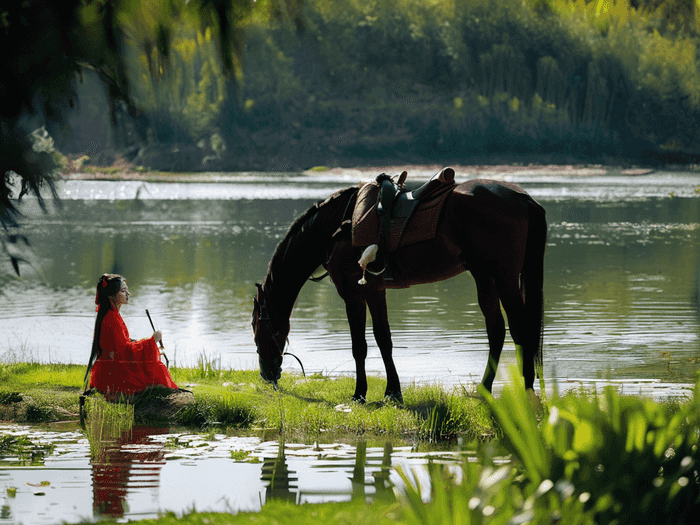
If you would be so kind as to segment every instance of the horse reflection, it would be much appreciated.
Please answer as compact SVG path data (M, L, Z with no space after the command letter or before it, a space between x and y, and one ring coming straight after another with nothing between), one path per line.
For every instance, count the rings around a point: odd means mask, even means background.
M366 443L362 441L357 443L355 465L351 479L353 488L352 499L367 499L370 495L376 498L393 497L393 486L390 481L391 465L391 458L393 451L393 447L390 443L386 443L384 447L382 462L379 471L373 472L370 479L366 476L366 466L367 462ZM373 491L368 492L368 487L372 487Z
M285 500L300 503L309 497L315 499L319 496L323 499L330 496L336 497L340 495L354 499L393 497L393 486L390 481L393 447L389 442L384 447L383 456L380 468L367 476L367 446L365 441L357 442L354 465L351 474L348 478L351 483L351 487L349 491L344 490L340 493L325 490L302 493L299 488L298 477L294 470L290 470L286 458L284 441L279 441L277 456L265 458L261 473L261 479L265 485L265 500L261 504L273 500ZM338 468L343 468L341 463Z
M265 483L267 483L265 491L265 501L269 501L274 499L281 500L288 500L296 502L297 492L293 487L297 483L298 479L293 471L289 471L284 450L285 446L284 441L280 440L278 450L278 455L273 458L265 458L263 463L261 479Z

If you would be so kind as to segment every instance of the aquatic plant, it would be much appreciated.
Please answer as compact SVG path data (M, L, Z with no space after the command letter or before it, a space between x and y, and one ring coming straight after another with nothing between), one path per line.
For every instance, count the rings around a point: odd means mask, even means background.
M43 464L44 456L53 452L55 445L48 443L34 443L26 435L16 435L9 434L0 436L0 456L9 456L17 458L11 462L21 466L32 465L39 465Z
M118 441L124 433L130 431L134 423L134 405L129 403L115 403L109 402L100 394L95 394L86 399L86 423L85 432L90 444L91 459L99 459L105 452L106 448Z

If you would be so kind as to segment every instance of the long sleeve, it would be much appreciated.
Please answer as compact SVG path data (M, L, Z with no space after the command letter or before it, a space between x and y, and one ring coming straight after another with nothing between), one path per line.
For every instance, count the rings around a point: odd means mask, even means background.
M153 337L137 341L131 341L129 335L128 330L120 314L114 310L110 310L103 320L101 329L100 344L104 358L109 360L138 361L159 360L159 352Z
M105 316L102 322L100 340L101 355L94 364L91 375L91 386L104 393L116 393L133 394L144 390L150 386L157 385L172 388L177 388L164 364L160 360L160 355L155 341L152 337L137 341L131 341L125 324L120 314L115 310L110 310Z

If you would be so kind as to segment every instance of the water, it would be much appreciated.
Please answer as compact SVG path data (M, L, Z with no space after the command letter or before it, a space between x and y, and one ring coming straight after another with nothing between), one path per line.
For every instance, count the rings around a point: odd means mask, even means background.
M393 497L393 486L403 486L397 468L425 480L426 472L423 468L428 461L457 465L470 455L457 452L417 452L408 447L372 447L361 441L353 444L308 445L220 435L203 436L168 433L167 429L138 427L91 460L89 443L81 432L41 430L0 424L0 435L25 436L40 450L42 444L54 444L53 450L34 456L33 462L25 456L0 457L0 525L32 525L87 522L103 518L113 518L121 521L156 518L167 511L181 514L196 510L202 512L256 512L270 499L288 500L299 504ZM11 496L8 489L17 488Z
M274 248L296 215L337 189L355 184L361 176L351 171L316 176L249 174L231 182L201 183L169 183L70 181L58 186L64 207L50 206L50 215L44 215L30 198L23 203L34 266L23 265L23 280L15 279L8 259L0 259L0 359L33 359L46 362L86 363L94 324L94 286L100 274L113 270L128 277L132 298L122 312L132 337L147 337L152 331L144 312L147 308L163 333L168 357L179 365L194 365L202 354L228 368L255 369L257 364L250 323L254 283L261 281ZM661 386L691 382L700 359L697 310L694 303L700 217L700 175L689 173L661 173L630 175L598 169L584 176L532 172L489 174L522 184L547 210L549 237L545 261L545 377L565 384L609 379ZM448 281L388 293L396 363L402 382L438 382L449 386L470 383L482 377L487 355L486 335L471 276L464 274ZM290 350L302 360L307 373L354 374L344 306L329 280L307 284L298 298L291 325ZM368 325L369 373L383 374L383 366ZM508 339L498 379L505 380L507 365L516 362ZM288 359L284 369L300 371L297 361ZM458 181L474 175L457 172Z
M94 286L101 273L114 270L130 279L131 304L121 309L133 338L152 333L144 311L147 307L162 331L170 361L192 366L203 353L225 367L254 369L257 365L250 324L254 284L263 278L272 251L294 218L316 201L359 180L359 173L345 172L319 176L251 174L232 182L173 184L130 182L68 182L59 186L63 208L52 205L46 216L30 198L23 203L33 266L22 265L22 281L15 278L8 259L0 257L0 359L31 359L44 362L86 363L94 321ZM670 173L634 176L594 169L583 176L533 172L489 174L521 183L547 210L550 233L545 261L545 377L549 385L587 386L614 381L623 391L664 397L683 394L700 363L698 314L695 302L700 207L698 175ZM161 512L258 510L270 498L287 498L298 503L378 497L399 479L394 468L423 466L428 459L457 463L462 453L421 454L405 447L368 447L363 443L313 446L218 435L204 437L170 434L167 429L141 428L92 461L84 434L0 425L0 435L27 435L36 446L53 442L52 450L26 457L0 458L0 524L51 524L110 517L126 520L156 517ZM466 274L449 281L388 293L397 367L403 382L438 382L450 386L479 380L486 362L486 336L471 277ZM291 351L302 359L307 373L350 374L354 372L344 308L329 281L304 286L292 318ZM383 374L383 367L368 326L370 345L368 371ZM503 365L514 363L512 344L508 340ZM298 363L290 359L284 368L299 371ZM13 498L5 490L18 487ZM246 458L234 461L232 451ZM383 394L369 391L370 400ZM498 380L507 378L502 366ZM474 174L458 173L459 180Z

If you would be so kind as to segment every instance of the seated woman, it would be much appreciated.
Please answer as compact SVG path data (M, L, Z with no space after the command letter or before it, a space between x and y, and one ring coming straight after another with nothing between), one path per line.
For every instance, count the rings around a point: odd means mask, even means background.
M118 274L104 274L98 282L95 301L98 306L96 318L90 363L94 363L91 370L90 386L103 394L109 399L114 399L120 395L129 395L136 394L153 385L177 389L166 367L160 360L160 353L156 343L162 340L162 333L158 330L149 338L136 341L130 339L127 328L120 314L120 307L129 302L129 293L126 280Z

